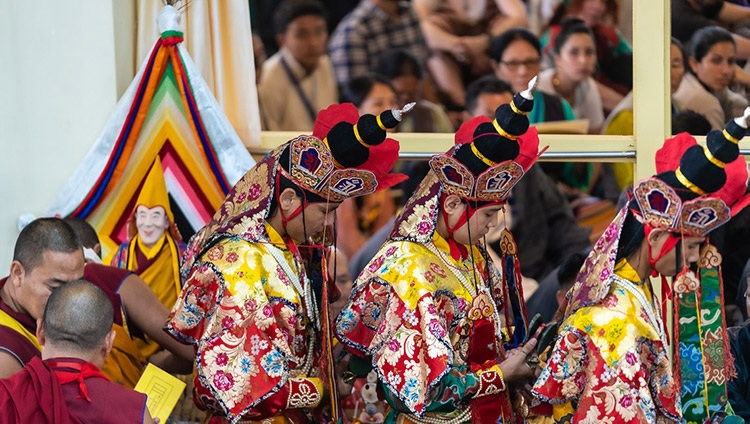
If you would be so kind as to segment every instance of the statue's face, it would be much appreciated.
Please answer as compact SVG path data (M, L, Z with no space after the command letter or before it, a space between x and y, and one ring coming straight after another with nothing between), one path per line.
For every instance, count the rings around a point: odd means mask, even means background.
M136 225L140 239L146 247L153 247L161 237L169 226L169 222L164 208L160 206L149 208L140 204L136 210Z

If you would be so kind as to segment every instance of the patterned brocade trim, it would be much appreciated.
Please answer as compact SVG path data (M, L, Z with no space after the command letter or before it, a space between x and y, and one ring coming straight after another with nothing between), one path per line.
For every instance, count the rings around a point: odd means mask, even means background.
M481 370L477 372L479 387L474 397L479 397L498 394L506 390L507 387L504 381L502 372L498 365L496 365L486 370Z
M323 388L321 380L316 378L293 378L289 380L289 395L287 401L287 409L300 408L307 408L316 407L322 399Z

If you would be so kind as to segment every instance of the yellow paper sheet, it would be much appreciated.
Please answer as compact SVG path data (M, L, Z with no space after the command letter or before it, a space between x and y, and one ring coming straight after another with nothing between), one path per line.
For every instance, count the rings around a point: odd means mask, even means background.
M147 407L152 417L159 418L161 423L166 423L168 418L185 388L186 384L180 380L157 367L149 363L134 389L134 390L148 395Z

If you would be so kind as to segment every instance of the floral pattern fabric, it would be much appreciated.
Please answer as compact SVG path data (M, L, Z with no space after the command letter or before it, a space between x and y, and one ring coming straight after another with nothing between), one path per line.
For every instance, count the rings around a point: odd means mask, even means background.
M398 400L392 403L405 407L408 412L419 415L434 408L433 402L442 406L446 403L456 406L455 399L442 404L438 398L448 394L445 390L435 390L444 377L454 386L457 381L462 381L461 387L474 387L473 382L460 380L468 368L469 335L473 326L472 313L483 313L494 328L496 351L503 353L501 324L497 311L500 306L489 293L494 291L490 286L500 281L497 274L491 277L477 270L478 295L473 295L473 278L471 258L464 261L456 261L450 257L448 243L435 233L433 241L435 248L442 252L440 256L425 245L406 241L387 242L359 277L348 303L337 319L337 330L340 340L362 356L372 356L373 367L390 396ZM476 270L487 269L483 253L476 247L471 248ZM463 282L455 274L463 275ZM491 273L497 273L492 266Z
M299 377L308 355L308 341L312 335L312 326L308 321L302 298L283 269L269 250L271 244L284 243L277 234L273 233L268 243L251 243L235 238L222 239L201 256L189 275L182 293L169 318L168 330L178 338L195 345L197 352L195 386L200 403L212 412L232 419L247 418L263 418L277 412L286 405L284 401L270 410L267 405L255 410L263 401L281 390L290 378ZM292 269L304 270L288 250L282 253Z
M672 376L670 359L657 328L650 323L646 306L613 278L609 285L610 291L598 305L580 308L563 322L556 344L550 353L547 365L534 386L534 396L553 405L556 422L607 423L648 423L680 421L679 390ZM648 287L640 286L643 296L651 303L651 293Z

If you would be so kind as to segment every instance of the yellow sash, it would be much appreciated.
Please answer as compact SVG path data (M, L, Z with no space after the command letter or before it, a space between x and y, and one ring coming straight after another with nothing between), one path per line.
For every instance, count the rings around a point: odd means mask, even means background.
M41 352L42 348L37 339L36 335L31 332L15 319L8 314L4 311L0 309L0 324L9 328L24 336L27 339Z
M116 334L112 350L105 360L104 366L101 371L111 381L129 388L134 388L141 376L147 363L141 354L135 342L131 337L128 331L123 316L123 326L114 323L112 328Z
M145 250L137 234L130 242L127 267L131 270L135 270L138 274L149 286L161 303L170 311L174 305L181 291L181 285L179 275L179 253L174 240L165 233L155 246ZM136 346L145 360L162 348L146 335L144 340L137 337L134 341ZM154 258L153 262L145 269L138 269L136 249L140 249L143 254L150 258ZM166 242L168 249L161 249Z

